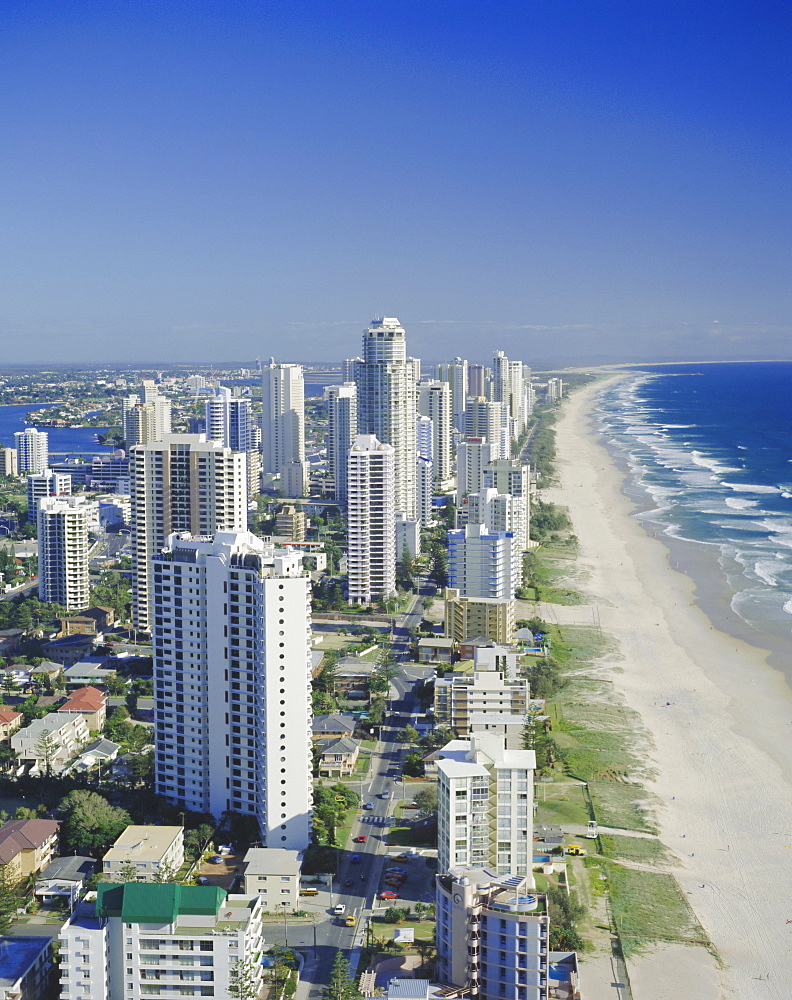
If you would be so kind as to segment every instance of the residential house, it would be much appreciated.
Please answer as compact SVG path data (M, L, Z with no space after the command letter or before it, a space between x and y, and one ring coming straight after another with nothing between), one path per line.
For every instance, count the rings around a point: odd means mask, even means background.
M360 752L360 743L354 739L344 737L317 741L315 745L320 756L318 769L320 777L341 777L353 774Z
M6 743L9 742L11 735L21 727L23 717L22 713L15 711L7 706L2 705L0 708L0 742Z
M121 749L120 745L109 740L101 738L94 741L81 752L71 769L74 772L86 772L99 765L112 763Z
M160 872L178 872L184 863L183 826L130 825L120 835L111 849L105 854L102 864L102 869L105 879L110 881L126 866L131 863L137 868L137 881L153 881L155 875Z
M8 820L0 829L0 863L7 865L9 873L15 880L20 881L28 876L37 874L51 862L57 850L59 822L45 819L27 819L23 820Z
M104 692L93 686L86 686L75 689L66 702L58 708L58 712L78 712L82 714L90 731L100 731L104 725L106 718L106 710L107 696Z
M73 634L51 640L42 644L42 650L46 656L66 667L70 667L93 653L96 642L101 638L97 635L89 635ZM82 679L80 683L86 683Z
M51 984L54 970L52 945L53 939L45 936L27 937L29 936L0 936L0 1000L43 1000L51 995Z
M26 634L25 629L15 628L0 629L0 656L5 658L16 655L20 650L21 646Z
M453 662L455 646L455 641L451 638L434 636L430 637L424 637L418 640L418 663L438 663L449 664Z
M356 720L353 716L331 715L319 715L313 717L312 726L312 737L314 741L322 739L352 737L356 726Z
M46 715L41 719L34 720L30 725L17 731L11 738L11 747L16 751L20 766L39 773L44 773L48 770L58 774L90 738L89 731L83 715L78 712L67 712L60 711Z
M59 899L66 899L72 907L82 890L95 871L97 863L93 858L77 855L56 858L42 870L36 882L35 897L45 903L51 903Z
M246 895L257 894L262 897L263 910L273 912L283 909L294 910L298 909L299 884L302 853L297 851L275 848L250 848L245 855L243 865L244 880L243 887Z
M90 660L83 659L64 669L67 686L72 689L85 686L106 685L108 678L116 672L111 666L106 666L106 659L103 657Z

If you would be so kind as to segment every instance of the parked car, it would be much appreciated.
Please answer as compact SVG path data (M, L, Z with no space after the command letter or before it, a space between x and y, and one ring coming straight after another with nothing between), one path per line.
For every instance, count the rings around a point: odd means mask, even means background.
M408 803L407 803L404 808L409 809L418 809L419 807L417 803L413 801Z
M373 810L374 808L374 803L370 802L368 802L364 804L362 808L365 810Z
M209 859L211 864L222 864L224 859L219 855L215 855Z
M367 840L367 835L360 835L356 837L355 836L354 841L356 843L365 843Z
M360 855L358 854L353 854L351 858L351 862L352 864L356 864L360 863Z
M399 893L394 891L388 890L380 893L378 897L382 900L392 900L400 898Z
M345 887L350 887L354 884L354 880L350 878L351 879L347 879L343 882Z
M199 875L196 880L199 886L200 885L209 885L209 880L205 876L201 876Z

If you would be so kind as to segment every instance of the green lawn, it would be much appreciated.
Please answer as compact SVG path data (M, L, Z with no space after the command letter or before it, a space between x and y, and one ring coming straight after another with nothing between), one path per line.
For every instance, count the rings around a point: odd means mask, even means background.
M647 814L647 808L651 803L649 793L640 785L617 782L596 782L589 782L589 788L598 822L602 825L627 830L635 830L656 833L656 827Z
M670 855L660 840L626 836L601 834L599 840L602 854L615 859L621 859L646 864L668 864L671 860Z
M591 817L584 788L580 786L542 782L536 785L535 794L537 805L537 823L561 825L585 825Z
M397 826L391 828L387 835L387 844L393 846L413 846L414 843L412 838L411 827L407 826Z

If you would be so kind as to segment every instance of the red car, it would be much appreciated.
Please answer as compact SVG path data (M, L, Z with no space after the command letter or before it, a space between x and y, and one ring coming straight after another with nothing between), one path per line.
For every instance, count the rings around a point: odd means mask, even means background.
M365 843L367 840L367 835L361 835L354 838L354 842L357 843Z
M379 894L379 898L382 900L392 900L400 898L398 893L393 891L384 891Z

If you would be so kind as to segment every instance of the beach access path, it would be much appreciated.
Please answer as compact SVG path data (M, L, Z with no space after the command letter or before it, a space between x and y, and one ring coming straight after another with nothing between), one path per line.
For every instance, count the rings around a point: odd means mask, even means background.
M767 652L716 629L696 604L692 579L670 567L669 549L645 530L622 491L624 475L600 441L592 410L603 382L578 390L565 402L557 428L559 487L542 491L542 498L567 507L579 540L580 591L590 596L590 606L552 607L558 621L591 625L594 610L603 631L618 640L618 652L608 656L609 676L629 707L638 712L654 744L652 761L657 773L647 786L660 803L656 819L662 841L679 858L675 874L696 915L718 951L720 964L703 948L669 945L628 963L634 1000L788 1000L792 995L792 858L792 693L782 674L767 664ZM593 982L598 965L583 965L585 995L597 1000L616 994L608 982Z

